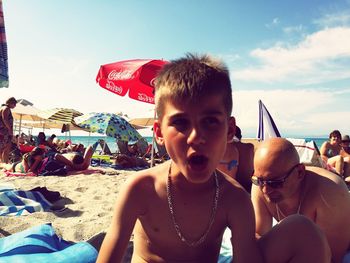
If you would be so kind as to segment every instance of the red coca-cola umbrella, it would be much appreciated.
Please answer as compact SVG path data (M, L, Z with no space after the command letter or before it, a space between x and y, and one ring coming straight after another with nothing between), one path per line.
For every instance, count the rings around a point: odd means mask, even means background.
M103 65L101 66L96 79L100 86L120 96L125 96L128 92L130 98L148 103L154 104L154 80L159 70L168 62L163 60L139 59L129 60Z

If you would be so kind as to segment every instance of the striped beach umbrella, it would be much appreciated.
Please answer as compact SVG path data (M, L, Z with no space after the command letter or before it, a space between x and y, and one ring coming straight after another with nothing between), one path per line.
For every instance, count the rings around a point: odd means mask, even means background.
M0 88L8 88L9 86L8 65L8 54L6 37L5 30L4 16L3 13L2 1L0 1Z
M84 114L80 112L73 109L63 108L55 108L53 109L45 110L41 111L38 115L43 118L47 120L55 121L56 122L60 122L65 124L69 124L73 123L74 125L74 118L80 116Z

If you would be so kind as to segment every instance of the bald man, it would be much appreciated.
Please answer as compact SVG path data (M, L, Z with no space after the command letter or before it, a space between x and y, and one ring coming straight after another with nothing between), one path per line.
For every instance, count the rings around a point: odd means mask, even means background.
M332 262L336 263L341 262L344 256L350 248L350 229L349 225L350 217L350 195L345 184L339 176L324 169L316 167L306 167L299 162L299 156L292 143L282 138L273 138L259 144L254 157L254 174L252 177L253 184L251 197L254 207L256 219L256 231L258 236L264 236L272 227L272 218L274 218L279 222L288 216L295 214L300 214L306 216L319 226L326 236L332 253Z

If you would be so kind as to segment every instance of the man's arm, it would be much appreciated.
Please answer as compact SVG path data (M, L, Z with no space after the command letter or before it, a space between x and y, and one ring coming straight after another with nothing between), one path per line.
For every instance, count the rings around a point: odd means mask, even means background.
M259 238L270 230L271 230L272 226L272 216L267 208L261 191L258 186L252 185L251 196L252 201L254 209L256 226L256 234L258 238Z
M120 192L116 203L111 225L110 226L103 242L97 259L97 263L114 262L121 262L129 241L136 221L139 213L141 213L140 208L140 200L143 199L139 197L141 192L136 185L137 181L133 180L125 183Z
M232 238L231 239L233 251L234 259L234 263L249 262L253 262L258 263L263 262L262 255L258 247L257 241L255 237L255 227L254 212L252 204L248 194L242 190L234 199L235 208L230 210L228 218L229 224L231 231Z

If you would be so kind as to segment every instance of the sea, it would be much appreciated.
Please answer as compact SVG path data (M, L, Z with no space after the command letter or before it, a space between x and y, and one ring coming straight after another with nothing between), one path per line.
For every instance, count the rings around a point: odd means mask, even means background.
M111 137L103 136L56 136L60 139L65 140L69 140L69 139L74 143L80 143L84 145L86 147L90 145L92 145L100 139L101 139L105 140L111 151L112 152L117 152L117 148L116 139ZM307 141L314 141L316 145L317 145L319 149L323 143L324 142L328 140L328 138L304 138ZM144 137L150 144L152 141L152 137ZM301 138L303 137L294 137L297 138Z

